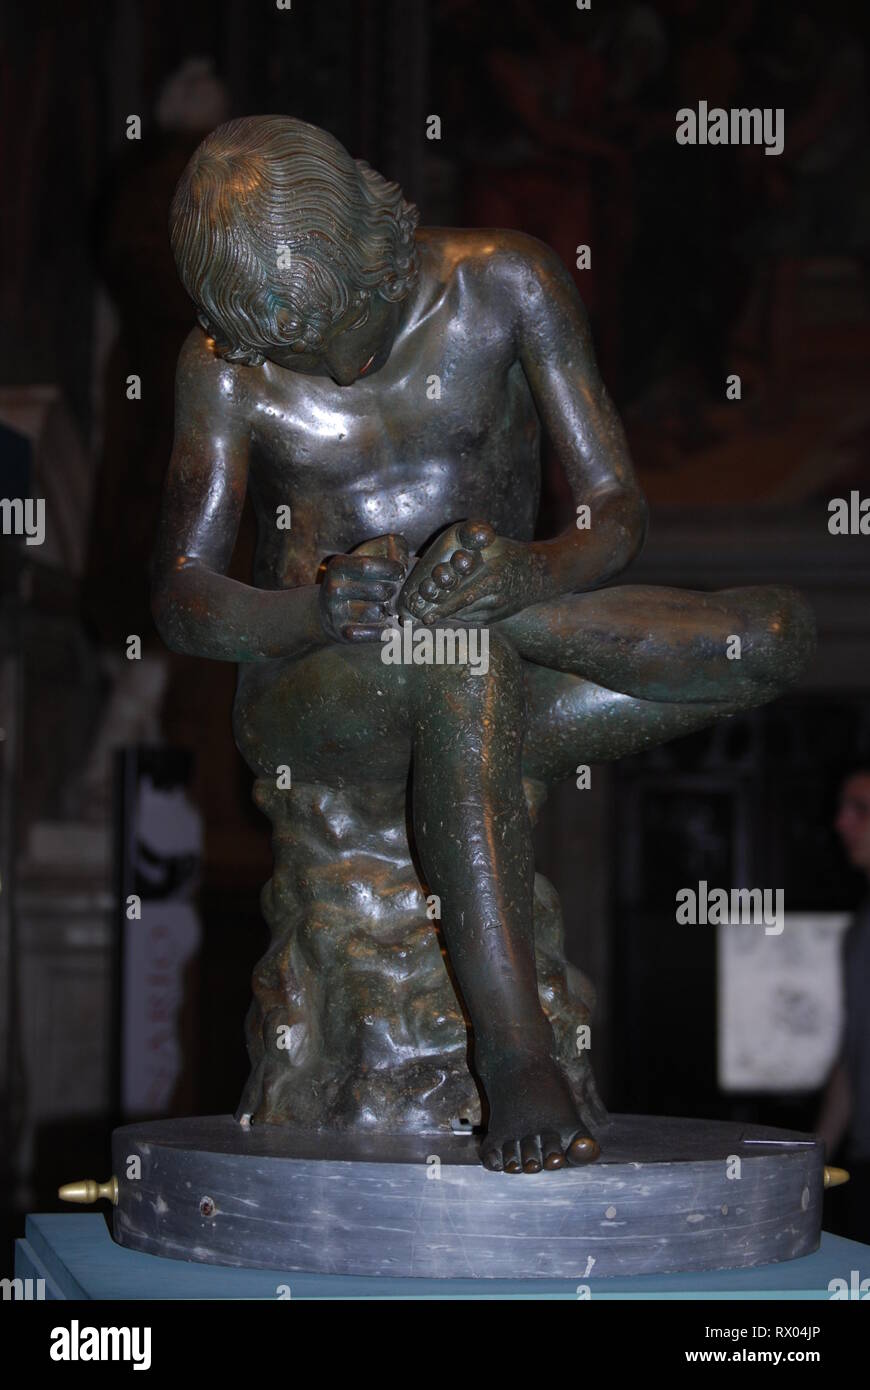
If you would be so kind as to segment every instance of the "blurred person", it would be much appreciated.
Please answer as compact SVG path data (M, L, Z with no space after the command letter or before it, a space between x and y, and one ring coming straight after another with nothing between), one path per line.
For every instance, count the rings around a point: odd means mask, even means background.
M833 1068L824 1093L817 1129L825 1144L829 1162L845 1139L844 1157L851 1176L842 1200L847 1236L870 1244L870 886L845 938L843 962L845 1019L843 1041L838 1059ZM842 783L835 825L850 863L870 881L870 760L852 769Z

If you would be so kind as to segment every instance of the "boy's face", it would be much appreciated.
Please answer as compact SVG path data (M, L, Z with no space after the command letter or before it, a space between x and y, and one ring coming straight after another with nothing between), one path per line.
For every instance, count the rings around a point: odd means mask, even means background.
M399 303L385 301L375 290L363 308L353 307L329 330L321 347L314 352L297 352L288 347L268 345L264 350L268 359L281 367L304 374L330 377L340 386L349 386L358 379L378 371L388 359L397 331L400 312Z
M847 779L841 791L839 808L835 824L847 854L852 864L870 874L870 774L860 773Z

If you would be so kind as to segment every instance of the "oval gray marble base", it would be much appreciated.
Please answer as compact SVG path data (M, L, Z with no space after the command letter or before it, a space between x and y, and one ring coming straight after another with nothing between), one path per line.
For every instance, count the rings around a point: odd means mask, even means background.
M114 1239L124 1246L171 1258L228 1265L349 1274L423 1277L576 1278L745 1267L794 1258L816 1250L820 1238L824 1153L822 1141L789 1131L711 1121L616 1115L599 1135L602 1157L591 1166L530 1175L491 1174L478 1163L476 1139L465 1135L412 1136L307 1134L267 1125L243 1130L230 1115L139 1123L113 1133L113 1168L121 1186L114 1214ZM135 1155L141 1156L141 1178L126 1178Z

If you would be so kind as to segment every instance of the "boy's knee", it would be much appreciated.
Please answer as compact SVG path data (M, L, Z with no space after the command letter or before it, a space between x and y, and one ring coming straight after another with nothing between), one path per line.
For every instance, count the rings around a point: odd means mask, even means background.
M798 679L808 664L816 646L816 624L812 610L800 591L787 587L771 587L758 591L764 598L750 632L750 652L754 676L777 690L784 690Z

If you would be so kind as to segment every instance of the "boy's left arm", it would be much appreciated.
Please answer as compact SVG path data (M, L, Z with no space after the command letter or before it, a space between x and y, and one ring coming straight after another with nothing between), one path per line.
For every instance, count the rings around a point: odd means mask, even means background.
M426 550L425 561L410 576L399 604L426 623L454 614L459 619L495 621L559 594L601 587L625 569L642 547L646 530L646 505L633 470L622 425L598 373L586 314L572 279L554 252L536 239L511 233L489 274L498 274L497 290L513 316L517 353L544 427L565 470L577 506L588 506L590 514L551 541L522 542L499 536L485 523L470 521L449 528Z

